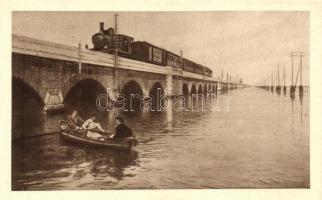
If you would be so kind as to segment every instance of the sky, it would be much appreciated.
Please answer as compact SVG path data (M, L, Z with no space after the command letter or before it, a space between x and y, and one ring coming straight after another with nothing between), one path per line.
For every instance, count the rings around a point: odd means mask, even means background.
M309 12L285 11L274 12L234 11L221 11L203 12L118 12L119 33L131 36L137 41L146 41L171 51L179 55L181 50L184 57L211 68L216 77L221 75L221 70L231 75L233 80L243 77L244 83L253 84L264 84L267 79L271 79L271 72L276 75L279 64L281 78L282 71L285 65L287 86L291 83L291 51L300 51L304 52L303 65L303 85L309 85ZM104 22L106 28L114 26L114 12L13 12L12 33L48 41L76 46L80 41L83 45L87 44L92 48L91 36L99 31L99 22ZM299 57L294 57L294 78L301 63Z

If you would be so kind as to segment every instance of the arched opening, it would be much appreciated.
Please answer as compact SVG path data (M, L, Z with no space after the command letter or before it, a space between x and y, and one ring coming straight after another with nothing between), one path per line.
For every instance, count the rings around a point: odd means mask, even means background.
M201 94L203 93L202 85L200 84L198 88L198 92L196 93Z
M197 92L196 86L197 85L193 84L191 90L191 94L196 94Z
M165 102L164 101L161 97L164 95L164 91L162 86L159 82L155 82L157 83L154 83L149 92L149 95L152 99L152 104L151 108L155 111L160 111L163 109L161 109L164 105Z
M197 95L197 89L195 84L193 84L191 88L191 98L192 102L191 103L193 107L196 103Z
M125 110L130 111L139 111L140 109L141 97L143 96L143 92L141 87L136 81L132 80L133 81L129 81L123 88L120 94L125 98L125 106L126 104Z
M91 79L85 79L80 81L74 86L70 89L65 98L64 101L65 108L70 111L76 109L82 117L87 118L88 118L91 113L94 112L100 111L100 110L96 104L97 100L97 98L101 95L107 95L107 92L104 86L101 85L98 81ZM107 107L107 101L100 101L100 107L103 108Z
M23 81L16 78L12 78L12 138L14 139L23 137L27 137L42 129L44 119L43 116L44 101L43 100L36 90L35 90Z
M182 93L184 96L188 96L189 94L189 89L187 84L185 84L187 83L183 84L182 89Z
M184 107L189 106L190 98L190 94L188 86L188 84L184 83L182 86L182 104Z

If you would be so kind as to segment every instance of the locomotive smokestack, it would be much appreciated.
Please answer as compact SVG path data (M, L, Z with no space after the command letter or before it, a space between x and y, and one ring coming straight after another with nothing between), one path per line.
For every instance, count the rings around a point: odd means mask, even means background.
M104 22L100 22L100 30L98 31L103 32L104 30Z

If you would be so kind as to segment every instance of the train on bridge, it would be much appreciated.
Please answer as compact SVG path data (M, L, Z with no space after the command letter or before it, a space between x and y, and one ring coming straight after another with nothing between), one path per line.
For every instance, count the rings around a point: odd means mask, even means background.
M104 23L100 22L99 32L92 36L92 42L94 47L90 50L105 52L105 53L114 54L117 49L118 55L128 58L150 63L155 64L161 66L171 66L178 69L189 72L210 77L212 77L212 70L209 68L196 63L180 56L174 53L160 47L154 45L145 41L134 41L134 38L126 35L120 34L115 34L115 30L112 28L104 29Z

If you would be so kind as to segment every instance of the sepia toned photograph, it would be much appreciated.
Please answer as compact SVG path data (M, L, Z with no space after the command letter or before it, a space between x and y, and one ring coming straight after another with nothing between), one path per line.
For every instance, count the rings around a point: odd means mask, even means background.
M11 58L11 191L86 190L232 189L310 189L310 11L173 11L169 12L123 11L12 11Z

